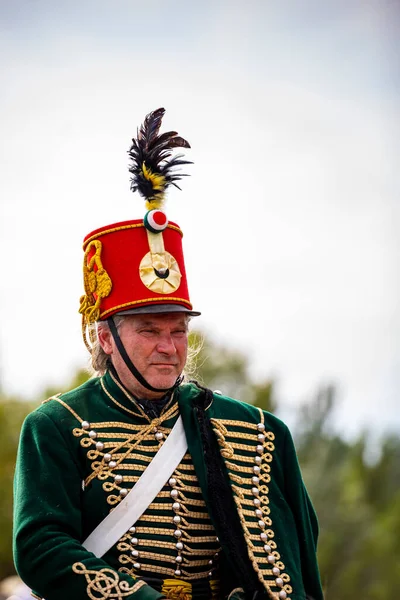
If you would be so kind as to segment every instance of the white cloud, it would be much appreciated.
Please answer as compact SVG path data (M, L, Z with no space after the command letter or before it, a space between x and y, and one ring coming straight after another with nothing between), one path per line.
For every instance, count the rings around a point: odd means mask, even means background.
M167 106L165 128L176 128L192 143L190 177L183 182L184 192L171 191L168 216L182 225L193 301L203 312L203 324L219 338L251 353L256 375L277 374L283 399L296 402L323 380L340 381L348 429L355 429L372 418L386 424L398 416L393 399L400 383L393 374L399 359L399 289L396 272L399 244L396 233L393 134L396 114L382 114L375 101L349 89L346 95L317 85L314 80L284 77L242 68L247 59L229 62L227 69L198 53L186 56L172 45L167 62L160 65L155 49L147 58L103 40L82 37L80 33L58 37L54 55L46 56L50 46L18 48L3 75L8 91L0 106L3 135L1 197L1 229L2 275L0 284L2 313L1 360L5 388L32 395L48 382L58 382L85 359L77 310L81 287L81 240L86 233L103 224L142 216L142 201L130 193L125 151L140 119L159 104ZM221 13L208 37L212 51L218 32L220 49L234 36L238 22L224 38ZM306 71L311 57L299 55L292 65ZM382 402L387 404L387 415L382 415ZM243 48L239 43L234 60Z

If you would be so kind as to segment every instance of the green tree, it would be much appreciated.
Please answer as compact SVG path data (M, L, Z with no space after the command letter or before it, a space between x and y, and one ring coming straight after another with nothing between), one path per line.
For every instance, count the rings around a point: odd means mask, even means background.
M73 374L71 379L66 383L62 385L56 386L53 385L45 388L41 396L44 399L48 398L57 394L62 393L75 388L81 385L87 381L91 376L86 369L80 368Z
M349 600L355 597L370 600L383 600L396 595L400 584L400 571L398 567L398 558L400 551L400 437L388 436L382 440L380 457L372 464L367 459L369 442L369 436L363 433L353 442L345 442L333 429L332 418L335 406L335 392L332 386L319 390L314 399L300 410L296 432L297 448L304 478L318 514L320 524L319 563L327 600Z
M250 376L248 358L241 352L216 343L210 337L204 336L199 331L193 331L188 338L190 346L197 354L194 360L194 369L193 378L199 381L199 383L213 390L219 390L224 395L248 402L272 413L276 408L276 403L273 394L273 383L268 378L260 382L254 382Z
M12 538L12 509L13 505L12 496L14 469L20 429L23 421L28 412L34 408L32 404L2 394L0 397L0 437L1 441L0 454L0 481L2 492L0 499L0 579L15 573L14 571L11 548Z

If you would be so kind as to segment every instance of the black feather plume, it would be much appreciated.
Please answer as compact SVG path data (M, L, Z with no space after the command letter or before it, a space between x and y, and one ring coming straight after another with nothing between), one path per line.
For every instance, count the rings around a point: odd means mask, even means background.
M165 112L165 108L160 108L147 115L143 123L137 132L137 138L132 138L132 144L128 152L132 163L129 167L129 171L132 175L131 180L131 191L137 191L150 203L162 204L166 188L171 184L180 189L176 182L187 174L175 172L175 168L185 164L192 164L191 161L182 160L183 155L177 155L171 159L172 152L176 147L190 148L189 143L175 132L171 131L159 135L160 126Z

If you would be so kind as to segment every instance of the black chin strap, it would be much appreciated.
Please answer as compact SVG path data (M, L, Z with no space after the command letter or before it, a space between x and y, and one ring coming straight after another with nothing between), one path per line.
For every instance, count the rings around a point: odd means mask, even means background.
M142 375L137 369L129 357L121 340L116 326L112 316L107 321L112 335L118 350L126 365L132 374L139 382L142 386L151 391L156 392L161 392L165 393L173 390L181 384L183 377L181 376L178 377L174 385L170 388L156 388L150 385L145 379Z

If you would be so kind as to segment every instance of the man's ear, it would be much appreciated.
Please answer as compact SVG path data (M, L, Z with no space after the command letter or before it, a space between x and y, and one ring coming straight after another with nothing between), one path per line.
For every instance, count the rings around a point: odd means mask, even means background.
M109 328L107 324L100 323L97 330L97 334L99 342L103 350L106 354L111 355L113 351L112 340L112 336Z

